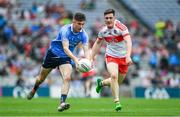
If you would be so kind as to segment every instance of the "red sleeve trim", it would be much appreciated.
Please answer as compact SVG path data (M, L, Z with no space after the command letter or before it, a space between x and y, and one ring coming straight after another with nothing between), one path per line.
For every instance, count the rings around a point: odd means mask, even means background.
M124 34L123 37L125 37L129 35L129 32L128 34Z

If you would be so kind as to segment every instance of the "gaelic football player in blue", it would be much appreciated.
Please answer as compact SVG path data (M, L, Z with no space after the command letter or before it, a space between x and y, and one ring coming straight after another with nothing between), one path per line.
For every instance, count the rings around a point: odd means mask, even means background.
M60 104L58 107L58 111L61 111L59 112L66 110L70 108L70 104L65 102L67 97L70 86L71 77L72 69L71 61L72 59L77 67L78 63L78 59L79 60L73 53L73 51L77 45L82 45L85 55L86 58L90 59L88 44L89 39L87 34L83 28L84 25L86 20L86 16L82 13L79 12L74 15L72 24L64 25L60 30L57 36L54 40L52 40L51 44L47 52L42 65L39 75L38 75L35 83L34 86L31 91L27 96L27 99L30 100L32 99L40 84L45 80L47 76L51 71L53 69L57 67L58 67L60 72L61 72L63 81L63 84L61 88L61 93Z

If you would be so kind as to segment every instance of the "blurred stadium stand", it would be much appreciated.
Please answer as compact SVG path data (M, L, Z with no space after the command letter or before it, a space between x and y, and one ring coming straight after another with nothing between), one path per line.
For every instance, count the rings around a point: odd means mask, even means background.
M142 21L152 29L154 29L154 26L156 22L160 19L166 20L171 19L175 25L176 24L180 21L180 13L179 15L180 9L180 3L179 5L178 0L147 0L117 0L127 6L131 11L133 13L139 17Z
M89 34L91 46L97 37L97 33L103 24L103 13L106 8L114 8L117 12L116 17L121 21L126 24L129 29L133 43L133 49L132 56L134 63L134 65L130 67L128 75L120 89L122 96L137 96L141 97L145 96L146 87L151 93L152 86L159 90L168 87L168 94L173 97L180 97L180 20L180 6L176 0L164 0L163 2L160 0L147 0L149 1L141 0L117 0L112 2L111 0L27 0L0 0L0 95L3 95L4 90L8 96L7 90L12 91L15 86L25 87L26 92L29 86L30 88L35 81L35 77L38 73L43 57L50 42L56 35L59 28L64 25L71 22L72 14L78 11L85 13L87 17L87 23L85 27ZM56 68L48 77L46 81L42 85L42 87L49 87L47 95L52 94L54 98L59 96L58 91L62 82L59 75L59 72ZM92 80L92 97L99 97L95 92L95 81L97 77L107 78L108 74L104 65L104 45L101 49L99 54L95 62L97 69L97 75ZM81 80L81 74L76 73L75 71L72 83L72 88L70 92L70 96L75 97L81 97L85 96L83 93L83 84ZM101 96L110 96L110 90L105 88ZM173 87L176 91L172 94L171 88L174 92ZM145 23L148 27L140 24ZM134 15L139 16L137 20ZM119 6L124 6L126 7L119 8ZM149 30L154 28L154 31Z

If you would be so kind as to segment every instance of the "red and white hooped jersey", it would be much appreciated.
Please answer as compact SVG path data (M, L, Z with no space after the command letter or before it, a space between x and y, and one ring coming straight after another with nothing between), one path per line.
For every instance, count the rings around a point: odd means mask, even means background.
M120 58L124 58L126 56L127 50L126 44L124 38L125 36L129 35L129 32L126 26L119 21L117 20L115 20L114 27L112 29L108 29L107 26L104 26L100 31L98 35L98 39L105 40L107 44L106 50L106 54L110 56Z

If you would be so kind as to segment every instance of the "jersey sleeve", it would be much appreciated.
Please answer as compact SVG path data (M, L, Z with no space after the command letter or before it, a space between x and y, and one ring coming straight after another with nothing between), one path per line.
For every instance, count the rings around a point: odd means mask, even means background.
M124 37L129 35L129 32L127 27L125 25L125 29L123 30L122 31L122 36Z
M82 40L82 44L83 46L87 46L89 41L89 37L87 33L84 31L83 33Z
M117 28L121 31L123 37L127 36L128 34L129 36L129 32L128 29L124 24L117 20L116 21L115 23L117 24L115 24Z
M60 29L61 33L61 37L62 41L69 41L67 36L68 34L67 35L68 31L66 27L62 27L61 31Z
M98 34L98 39L102 40L103 38L103 31L100 31Z

